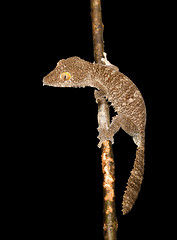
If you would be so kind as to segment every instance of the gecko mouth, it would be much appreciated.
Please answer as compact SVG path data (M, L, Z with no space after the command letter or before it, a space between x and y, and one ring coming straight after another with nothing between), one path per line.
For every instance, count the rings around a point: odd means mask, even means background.
M46 85L48 85L47 77L44 77L43 80L43 86Z

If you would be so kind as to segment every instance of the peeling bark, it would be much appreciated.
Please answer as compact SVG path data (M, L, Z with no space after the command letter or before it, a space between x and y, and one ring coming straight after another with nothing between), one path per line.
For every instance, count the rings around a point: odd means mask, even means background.
M115 185L115 166L113 157L113 153L111 147L111 145L109 141L105 141L102 146L102 162L103 182L103 188L104 208L104 217L103 221L104 227L103 226L105 240L116 240L117 238L117 234L118 224L116 216L115 199L115 195L114 191Z

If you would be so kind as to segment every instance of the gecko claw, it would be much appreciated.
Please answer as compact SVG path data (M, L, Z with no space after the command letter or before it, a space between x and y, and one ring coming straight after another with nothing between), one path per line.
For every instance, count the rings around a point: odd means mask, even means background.
M98 128L99 133L98 138L100 140L98 144L98 146L100 149L104 141L108 140L112 142L113 145L114 143L113 135L110 134L108 130L109 129L106 129Z

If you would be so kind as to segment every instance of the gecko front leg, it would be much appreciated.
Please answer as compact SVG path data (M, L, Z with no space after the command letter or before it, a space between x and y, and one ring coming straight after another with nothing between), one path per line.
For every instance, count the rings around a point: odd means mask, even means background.
M113 70L117 72L118 70L119 72L119 68L116 66L110 63L107 58L107 55L104 51L103 54L104 58L101 58L101 60L104 64L105 65L109 67Z
M105 101L106 100L106 96L104 92L100 90L94 90L94 95L97 105L100 101L104 100Z

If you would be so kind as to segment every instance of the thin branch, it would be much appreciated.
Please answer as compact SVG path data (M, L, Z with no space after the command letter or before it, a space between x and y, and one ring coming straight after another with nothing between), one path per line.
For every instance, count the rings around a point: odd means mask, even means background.
M102 152L101 158L102 160L103 186L103 192L104 206L103 213L104 211L103 222L103 231L105 240L117 240L117 232L118 224L116 216L115 197L114 189L115 187L115 170L114 172L115 167L113 153L112 149L112 145L110 141L107 140L103 142L101 150ZM90 0L91 8L92 31L93 37L94 59L96 63L102 63L101 59L103 56L104 49L103 32L103 27L101 9L101 0ZM110 120L109 107L105 99L101 99L98 103L98 123L99 127L103 128L107 128L110 124Z

